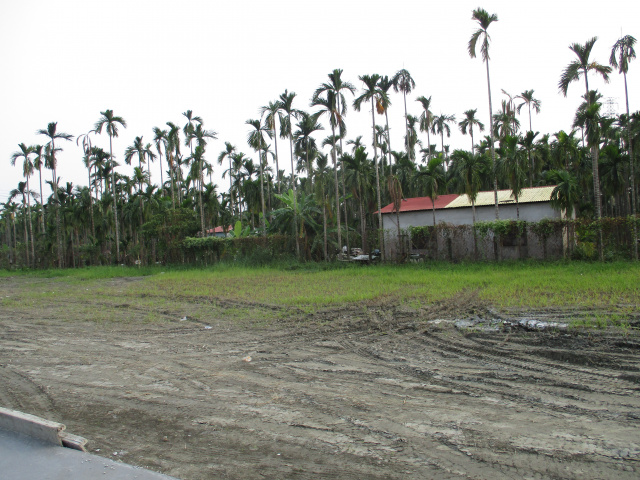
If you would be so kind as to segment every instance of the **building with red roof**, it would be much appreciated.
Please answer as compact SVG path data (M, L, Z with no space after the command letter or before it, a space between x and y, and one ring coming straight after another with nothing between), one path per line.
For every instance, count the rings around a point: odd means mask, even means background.
M469 225L473 223L473 215L471 202L466 194L450 194L438 196L434 203L430 197L420 197L403 199L397 216L393 203L388 205L381 209L384 230L397 229L397 219L399 215L401 229L434 224L434 213L436 224L441 222L454 225ZM532 222L536 222L546 218L561 218L563 213L551 207L550 200L552 192L555 186L544 186L523 189L518 199L517 206L511 190L498 190L498 198L500 219L518 219ZM485 191L478 193L475 203L475 221L495 221L495 200L494 191Z

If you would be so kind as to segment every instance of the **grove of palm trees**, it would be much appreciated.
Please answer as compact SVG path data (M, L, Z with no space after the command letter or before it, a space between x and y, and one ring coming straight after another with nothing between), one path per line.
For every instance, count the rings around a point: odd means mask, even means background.
M605 256L601 218L608 217L624 222L637 218L639 173L640 112L629 112L626 76L633 76L636 38L626 34L612 43L610 59L594 58L592 51L598 37L569 45L566 69L554 73L560 94L555 98L537 98L535 84L510 94L491 82L491 31L499 15L477 8L471 14L472 33L465 47L471 60L485 63L487 93L465 111L449 111L436 92L415 81L407 69L349 75L337 68L318 79L313 98L299 98L293 86L283 81L281 93L256 104L257 116L234 128L246 132L246 143L233 145L198 115L197 105L181 114L181 122L161 120L147 128L153 135L141 131L124 151L114 151L113 142L127 127L127 112L107 109L95 113L95 123L81 132L69 132L54 119L47 125L33 125L34 139L16 138L16 152L8 159L23 175L0 210L0 264L4 268L82 267L87 265L177 263L193 260L194 239L209 237L218 226L232 239L262 248L278 244L279 252L302 260L331 261L345 245L369 251L383 248L380 208L404 198L459 193L473 198L480 191L495 191L495 218L500 219L496 190L509 188L517 198L524 187L554 185L553 205L582 221L594 221L600 260ZM566 96L583 97L572 124L552 133L535 130L536 116L550 102L562 102ZM86 170L86 185L59 181L58 158L73 141L82 147L82 157L75 160L78 169ZM626 111L618 115L608 115L598 87L615 75L624 75ZM631 221L633 236L625 247L628 257L637 259L637 221ZM469 136L467 148L451 149L447 142L454 132ZM356 116L371 117L368 131L356 131L349 123ZM389 122L390 109L402 111L402 124ZM403 131L403 144L391 144L390 131ZM490 118L479 118L478 107L488 103ZM120 159L134 168L131 175L123 174Z

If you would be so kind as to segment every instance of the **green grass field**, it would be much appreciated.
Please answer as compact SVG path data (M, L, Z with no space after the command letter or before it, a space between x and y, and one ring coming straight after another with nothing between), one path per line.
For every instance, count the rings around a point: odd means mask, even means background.
M281 267L276 266L251 268L224 264L208 268L155 267L151 268L97 267L85 269L24 272L1 272L0 276L23 275L36 278L56 277L71 284L97 281L117 277L146 277L144 281L135 283L131 292L143 296L150 293L155 297L205 297L303 307L315 307L386 299L423 304L450 299L452 302L462 292L474 292L478 299L497 308L514 308L533 309L554 307L599 308L637 308L640 300L640 266L629 262L607 263L553 263L453 264L443 263L414 265L326 266L315 264Z

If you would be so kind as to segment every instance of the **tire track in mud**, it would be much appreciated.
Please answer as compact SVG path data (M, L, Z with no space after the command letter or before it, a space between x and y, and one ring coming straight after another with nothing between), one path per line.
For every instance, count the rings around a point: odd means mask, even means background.
M549 362L543 362L542 366L537 366L536 361L524 352L490 351L474 349L463 337L439 339L436 335L419 339L431 347L434 353L455 355L462 361L467 358L480 363L477 369L482 371L465 374L447 375L447 380L457 388L474 392L478 395L499 394L517 403L522 403L561 413L581 414L598 418L606 418L625 422L639 418L635 411L637 405L626 405L622 399L611 402L612 397L627 397L631 398L633 394L627 391L618 383L616 376L584 371ZM497 366L507 375L501 375L493 371L487 374L481 369L487 363L489 367ZM610 402L604 405L600 399L605 394ZM500 377L501 382L491 381L487 377ZM619 412L614 414L609 413L609 407ZM465 366L460 364L459 369L463 371ZM576 381L576 377L581 377L582 381Z
M515 368L538 375L537 379L543 379L550 385L596 393L604 393L612 395L628 396L630 393L622 393L620 373L608 372L602 369L598 370L582 368L578 368L557 362L551 362L538 356L521 351L513 352L509 349L491 347L471 341L462 335L450 336L444 339L437 334L430 333L420 338L424 343L430 345L431 348L446 352L450 352L465 358L474 358L483 362L502 366L508 370ZM622 379L623 383L628 383L629 388L635 387L632 382ZM570 377L565 381L552 380L552 377L561 378Z
M436 372L400 364L373 351L369 347L361 347L352 341L341 340L339 343L346 349L364 358L395 370L407 376L438 385L451 387L440 392L446 394L459 394L479 397L500 395L519 405L535 405L540 414L546 415L551 411L558 411L565 415L588 416L594 412L584 408L574 408L570 406L559 407L552 401L541 401L535 398L538 388L529 389L527 385L521 385L523 377L519 374L514 385L492 385L488 387L475 385L476 379L462 376L459 380L455 378L451 380L440 378ZM500 439L491 435L491 432L483 431L480 438L475 438L473 443L453 441L447 436L434 436L442 443L467 456L469 460L484 463L494 466L499 459L501 473L512 478L521 478L532 473L524 466L542 453L549 454L530 447L511 444L501 444ZM552 470L563 471L570 462L582 468L585 462L591 462L582 455L564 455L560 452L553 452L553 458L547 459L548 464L554 464ZM628 422L615 413L605 415L595 412L595 416L601 418L605 417L616 422ZM615 454L600 460L609 462L614 470L619 468ZM468 438L478 435L473 429L462 428ZM435 349L428 353L437 356L441 353ZM478 451L478 439L485 448ZM622 405L611 405L619 412ZM475 464L472 471L482 471ZM514 393L513 388L523 390L523 392ZM627 407L638 409L637 403ZM465 463L458 459L458 466ZM457 365L452 365L450 369L455 370ZM551 395L558 395L555 391ZM572 388L568 385L563 388Z
M25 374L20 373L3 364L0 368L0 405L5 407L22 411L39 416L44 416L56 410L56 404L53 398L48 392L46 387L39 384L31 379Z

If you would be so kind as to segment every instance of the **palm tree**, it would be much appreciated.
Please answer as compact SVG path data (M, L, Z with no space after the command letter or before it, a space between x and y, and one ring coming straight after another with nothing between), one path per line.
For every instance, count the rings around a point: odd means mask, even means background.
M292 210L293 214L294 233L297 232L297 216L298 209L296 204L297 200L296 191L296 182L294 165L293 144L292 117L297 117L299 114L298 110L293 108L293 101L296 95L294 92L289 93L287 89L283 94L280 95L281 109L287 115L282 117L280 134L281 138L289 138L291 162L291 169L292 193L294 205ZM295 237L296 243L296 252L297 258L300 258L300 248L298 235L296 233Z
M355 88L351 83L343 81L341 77L342 73L342 69L335 69L328 75L329 80L316 89L313 95L310 106L320 106L322 113L327 113L331 125L332 131L331 143L332 145L332 158L334 170L335 197L336 203L336 216L338 240L338 247L342 248L340 200L337 167L336 127L340 133L339 137L341 142L346 132L344 120L347 110L347 106L343 91L348 91L354 94ZM342 169L343 197L345 192L344 177L344 169ZM346 203L345 205L345 222L346 220ZM340 149L342 152L342 143Z
M431 129L432 133L441 135L441 150L442 154L445 159L445 169L446 167L446 161L444 145L444 133L446 133L448 138L450 138L451 130L448 124L456 121L454 115L441 114L433 118L433 124Z
M261 116L265 116L264 121L268 131L269 137L274 139L276 170L277 172L279 169L279 160L277 142L276 119L279 117L282 106L280 101L274 101L276 102L271 102L266 106L261 107L260 112ZM278 194L281 194L281 187L279 179L277 181L277 186Z
M151 150L151 144L144 145L142 136L135 138L134 143L125 149L125 162L127 165L131 165L131 161L134 155L137 155L139 163L139 169L141 173L145 173L142 166L146 162L146 158L150 159L155 158L155 154ZM143 225L143 214L142 216L143 209L142 196L139 196L139 203L140 225ZM142 192L142 182L145 177L144 175L139 175L138 181L139 191Z
M33 162L30 156L34 153L35 147L31 146L27 147L23 142L19 146L20 150L13 153L11 157L11 165L15 166L17 160L22 158L23 166L23 175L25 178L25 190L19 193L23 194L23 205L26 205L26 210L28 217L29 235L31 239L31 257L35 265L35 260L34 237L30 204L30 195L33 193L30 188L29 178L33 174L34 168ZM27 265L29 263L28 249L27 251ZM26 242L27 249L29 245L28 239ZM26 199L24 197L26 191ZM25 232L25 239L26 237L26 230Z
M534 89L530 90L527 90L520 94L514 97L523 101L517 107L517 113L520 114L521 108L527 104L529 117L530 125L529 131L532 131L531 112L532 106L536 113L540 113L541 102L534 98Z
M52 170L53 178L53 185L52 187L56 204L56 233L58 240L58 264L61 269L64 265L64 259L62 253L62 240L60 226L60 205L58 195L58 188L57 165L56 153L60 150L55 147L55 141L59 139L70 141L73 137L72 135L62 132L57 132L57 122L50 122L47 126L47 128L38 130L37 133L49 137L48 148L49 155L48 159L50 163L46 166Z
M489 49L490 37L488 33L488 29L491 24L498 21L497 14L490 14L482 8L478 8L472 12L472 19L478 22L479 27L472 35L468 43L468 51L471 58L476 58L476 47L478 40L482 39L481 46L481 50L482 58L486 65L488 93L490 121L489 125L493 125L493 116L489 67ZM494 180L494 191L495 213L496 219L499 219L498 189L495 162L495 156L493 128L490 128L490 147L492 162L492 169Z
M362 75L358 77L365 84L364 92L358 97L354 101L353 105L356 111L360 111L362 103L369 101L371 102L372 130L376 179L377 204L378 220L379 242L379 247L382 253L384 261L384 252L381 209L380 180L377 151L376 129L375 118L375 103L380 93L378 86L378 82L381 77L377 74L371 75Z
M179 134L180 130L178 126L171 122L165 122L169 128L167 135L167 142L165 147L165 151L171 179L171 192L173 208L175 211L175 197L176 183L178 182L176 164L180 154L180 143ZM180 196L181 188L178 188L179 198L180 203Z
M567 218L572 217L575 207L578 203L580 198L580 194L578 182L575 176L566 170L550 170L546 175L547 182L552 185L556 185L551 194L551 204L554 208L558 208L565 211Z
M195 137L194 133L195 129L196 123L200 124L203 123L201 117L197 116L193 116L192 110L188 110L181 114L186 117L187 121L183 128L183 132L185 136L185 146L189 146L191 150L191 154L193 155L193 149L192 142Z
M300 112L298 123L296 125L298 130L293 133L296 149L299 156L305 155L305 160L307 175L307 182L309 186L308 195L313 192L312 183L313 161L317 153L317 149L315 141L311 136L314 132L324 129L322 125L318 123L318 119L325 111L320 111L314 114L310 114L306 112ZM333 143L335 146L335 137L333 137Z
M78 136L76 140L76 144L79 144L80 140L82 142L84 155L83 162L87 169L88 175L89 208L90 212L91 228L92 236L95 237L95 227L93 207L92 182L91 179L91 171L93 167L92 158L92 146L89 134L94 133L92 130L85 134Z
M406 95L412 91L415 87L415 82L408 71L405 69L400 69L394 76L392 80L395 92L402 91L404 103L405 115L406 138L409 138L409 131L408 116L406 102ZM412 159L408 144L406 145L407 151L407 155Z
M29 242L27 222L30 218L30 214L28 214L28 204L29 206L28 198L37 194L27 188L27 182L19 182L17 188L10 191L8 201L11 202L15 197L22 196L24 226L25 248L25 257L26 263L28 266L30 262L29 255ZM14 231L14 240L15 238L15 229ZM33 256L33 249L32 254Z
M337 161L336 132L336 126L340 127L342 121L341 116L342 112L338 110L338 94L334 89L332 85L325 83L320 86L313 95L310 106L318 106L322 108L314 115L304 114L303 118L299 124L300 132L308 131L307 138L311 128L318 130L322 129L321 125L317 123L317 119L322 115L326 113L329 118L332 134L330 138L332 159L334 174L334 179L336 210L336 220L338 241L338 245L341 249L342 243L342 239L340 211L340 202ZM343 101L342 107L346 112L346 106Z
M493 122L493 134L498 137L501 143L504 141L505 137L517 135L520 125L520 123L515 116L515 111L509 101L504 100L501 102L502 108L494 115Z
M624 79L627 122L627 140L629 153L630 167L630 182L632 211L632 215L635 221L636 215L636 196L635 187L634 158L630 130L630 116L628 95L627 80L628 65L630 60L636 58L634 47L636 40L633 36L626 35L621 38L613 45L609 62L612 67L618 69L619 73L623 74ZM636 221L633 222L633 256L634 260L638 261L637 230Z
M126 128L126 122L122 117L114 115L112 110L108 109L101 113L102 117L95 123L94 128L99 135L102 131L103 127L105 127L110 141L110 162L115 165L112 149L112 141L113 137L118 137L118 124L125 128ZM112 179L112 188L114 215L116 240L116 245L117 261L120 262L119 229L116 195L115 168L113 168L111 173Z
M34 168L38 170L39 175L40 205L40 214L41 226L40 224L41 233L44 233L45 229L44 216L43 191L42 186L42 168L44 165L44 160L45 158L43 148L44 150L44 146L40 145L34 145L34 152L36 155L33 162Z
M597 37L593 37L583 45L576 43L570 45L569 49L576 54L577 60L572 61L565 69L562 74L558 85L559 89L566 98L569 85L584 76L586 92L585 93L588 105L591 106L589 91L588 77L588 73L592 71L602 76L605 82L609 82L609 73L611 73L611 68L600 64L596 61L593 61L589 58ZM591 155L593 175L594 195L597 219L601 220L601 198L599 182L597 144L592 136L591 149ZM602 230L599 226L599 255L601 261L603 259ZM595 133L592 125L592 135Z
M369 160L364 146L357 146L353 155L345 154L341 155L341 161L346 171L346 179L351 189L354 196L358 201L360 222L361 238L361 249L366 250L366 216L364 206L367 193L371 187L372 166Z
M438 197L440 186L444 184L445 180L445 175L442 158L437 157L432 159L428 160L426 167L422 167L415 175L415 181L420 184L420 185L431 199L432 201L433 225L436 226L435 203Z
M204 187L204 179L203 175L205 170L205 163L204 155L207 143L207 139L217 139L217 132L210 130L205 130L203 126L203 122L199 122L193 131L194 138L196 139L197 147L200 147L201 151L192 155L193 166L196 170L197 181L198 185L198 194L202 232L204 236L204 210L202 198Z
M222 174L223 179L228 171L230 180L229 197L231 211L234 212L235 211L233 190L233 185L234 173L232 163L232 157L235 152L236 154L236 147L229 142L225 142L225 150L221 151L218 157L218 162L221 166L225 158L228 158L229 162L229 169Z
M503 101L503 111L508 117L512 123L511 131L513 132L512 135L516 135L519 128L519 122L516 117L516 112L517 110L515 104L515 97L510 94L503 89L501 89L502 93L508 97L508 101Z
M346 135L346 128L345 117L347 113L347 103L344 94L348 92L355 96L356 87L351 83L342 79L343 69L334 69L328 76L330 81L329 84L336 95L337 111L341 113L338 118L339 122L338 124L340 133L339 137L340 145L339 153L343 153L343 139ZM347 209L347 203L346 200L343 204L344 219L347 230L346 244L349 250L348 220ZM345 169L341 165L342 196L346 199Z
M376 107L379 114L384 114L386 125L385 127L386 133L385 137L388 156L388 161L391 169L391 153L392 149L390 143L390 133L388 115L388 109L391 105L389 96L389 92L394 85L393 80L386 76L382 76L379 81L378 84L381 94L378 99Z
M420 124L419 122L420 131L427 133L428 146L427 153L427 162L432 158L430 153L431 149L430 144L430 131L432 127L433 123L433 114L430 109L431 103L431 97L427 98L423 96L419 96L416 100L422 104L423 110L419 118Z
M504 140L503 144L500 149L500 158L498 162L497 169L502 177L506 182L511 190L516 202L516 217L519 221L519 199L526 180L526 170L523 152L518 146L519 138L516 136L507 136Z
M267 125L263 125L260 120L248 120L244 123L254 128L249 133L247 137L248 145L258 152L260 171L260 192L262 211L262 217L261 219L263 236L266 237L266 223L265 225L266 215L264 194L263 171L263 167L262 152L267 149L263 134L268 134L269 129Z
M528 179L529 177L529 187L533 187L533 180L534 174L538 172L540 169L535 167L540 165L540 152L535 149L535 145L534 141L539 132L533 132L529 130L524 137L520 137L519 144L525 149L527 153L529 172Z
M458 123L461 132L466 135L468 130L471 138L472 154L475 155L473 133L473 129L474 125L478 127L481 132L484 131L484 124L474 117L477 113L477 109L471 109L464 112L464 116L463 120Z
M462 184L463 191L469 198L472 204L472 220L475 225L475 201L483 183L483 178L486 173L486 160L484 155L474 155L467 151L459 150L455 150L452 155L456 165L456 171Z
M167 137L168 133L167 130L163 130L158 127L154 127L153 129L155 146L158 153L158 157L160 165L160 174L161 178L160 187L164 194L164 182L163 178L162 157L162 148L165 148L166 152L167 141Z

